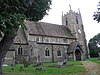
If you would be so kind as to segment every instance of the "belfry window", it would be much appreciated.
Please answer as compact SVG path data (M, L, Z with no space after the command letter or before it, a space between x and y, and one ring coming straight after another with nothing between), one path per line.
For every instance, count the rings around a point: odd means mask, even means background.
M78 19L76 15L76 22L78 25Z
M60 51L58 47L57 54L57 56L61 56L61 49Z
M66 17L66 25L68 25L68 19Z
M50 56L50 52L48 48L46 48L45 51L45 56L48 57Z
M18 55L22 55L22 47L20 45L18 48Z

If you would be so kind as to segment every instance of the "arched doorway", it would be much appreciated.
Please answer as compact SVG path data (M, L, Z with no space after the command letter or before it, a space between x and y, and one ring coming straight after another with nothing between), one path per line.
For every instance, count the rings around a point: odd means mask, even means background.
M80 61L81 59L81 53L79 49L76 49L75 54L76 60Z

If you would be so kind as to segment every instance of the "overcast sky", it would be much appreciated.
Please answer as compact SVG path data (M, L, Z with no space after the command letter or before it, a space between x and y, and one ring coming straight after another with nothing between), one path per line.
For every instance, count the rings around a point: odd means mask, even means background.
M52 4L51 9L49 12L49 15L44 17L45 18L41 21L55 24L60 24L61 26L62 22L61 18L62 12L63 11L65 13L69 11L70 7L69 9L69 5L71 5L71 9L76 12L78 12L78 8L80 8L80 10L82 17L84 28L86 36L87 41L90 41L88 40L97 34L100 33L100 23L97 23L94 19L93 21L93 17L92 17L94 12L97 10L97 5L100 0L52 0Z

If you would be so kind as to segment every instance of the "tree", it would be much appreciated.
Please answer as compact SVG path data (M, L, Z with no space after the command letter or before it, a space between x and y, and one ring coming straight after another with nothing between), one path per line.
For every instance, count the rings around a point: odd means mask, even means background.
M99 55L98 54L100 51L100 33L98 34L89 40L88 46L90 51L90 56L93 57L98 57Z
M51 0L0 0L0 35L2 39L1 38L0 45L0 75L2 75L2 61L6 54L13 42L13 40L16 35L17 31L19 28L20 25L23 28L25 28L24 23L25 18L26 20L35 21L41 20L45 15L47 15L48 12L50 8L51 2Z
M97 6L97 10L98 11L94 12L93 18L94 16L94 20L96 20L99 24L100 20L100 1Z

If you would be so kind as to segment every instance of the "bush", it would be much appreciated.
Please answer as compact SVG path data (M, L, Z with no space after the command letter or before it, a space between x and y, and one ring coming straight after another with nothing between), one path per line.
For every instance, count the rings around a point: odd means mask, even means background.
M19 71L23 71L24 70L22 66L20 66Z

